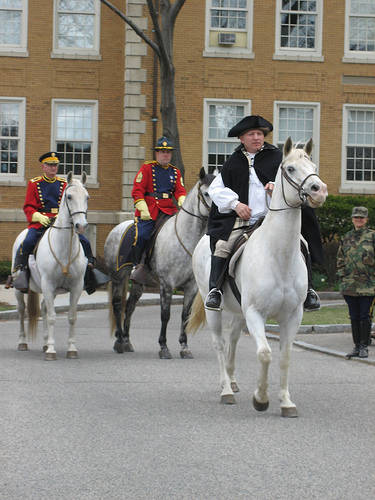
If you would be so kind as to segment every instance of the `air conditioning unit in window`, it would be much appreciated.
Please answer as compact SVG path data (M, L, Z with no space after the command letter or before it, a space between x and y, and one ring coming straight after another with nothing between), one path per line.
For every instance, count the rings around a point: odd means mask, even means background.
M236 43L236 34L234 33L219 33L218 36L218 43L221 45L232 45Z

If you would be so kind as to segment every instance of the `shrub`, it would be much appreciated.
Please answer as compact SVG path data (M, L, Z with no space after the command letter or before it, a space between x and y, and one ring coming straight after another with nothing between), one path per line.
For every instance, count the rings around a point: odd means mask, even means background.
M0 280L1 282L5 282L8 276L11 272L11 262L9 261L0 261Z

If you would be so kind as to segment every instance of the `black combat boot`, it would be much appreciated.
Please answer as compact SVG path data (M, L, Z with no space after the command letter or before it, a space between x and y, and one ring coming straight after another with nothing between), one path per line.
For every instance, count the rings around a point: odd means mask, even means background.
M304 311L308 312L318 310L320 309L320 300L318 295L312 287L312 267L311 258L309 253L305 247L305 245L301 245L301 249L305 259L307 269L308 277L308 286L307 295L304 304Z
M367 319L365 320L360 321L360 339L359 352L358 356L361 358L367 358L368 356L368 351L369 329L369 320Z
M360 348L360 322L357 320L351 320L352 337L353 339L354 346L352 351L346 355L346 358L349 359L353 357L357 357L359 356Z
M209 288L210 290L206 298L205 303L205 309L220 311L221 309L221 302L222 294L221 287L224 273L226 265L227 259L220 257L215 256L211 256L211 268L209 282Z

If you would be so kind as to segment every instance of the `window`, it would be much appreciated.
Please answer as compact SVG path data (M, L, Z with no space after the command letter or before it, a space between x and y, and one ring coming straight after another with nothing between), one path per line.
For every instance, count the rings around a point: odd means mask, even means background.
M90 56L94 57L99 55L99 28L100 4L99 0L55 0L55 24L53 57L72 57L76 58L80 56L84 58Z
M245 116L250 114L250 101L222 100L210 100L206 99L204 103L204 126L203 165L207 165L206 170L209 171L214 168L221 167L225 161L239 144L238 138L228 138L227 135L230 129Z
M277 0L276 17L276 38L274 59L291 59L306 60L323 61L321 44L322 34L322 18L323 0Z
M375 192L374 182L375 180L375 106L359 105L344 105L343 130L343 145L342 192Z
M98 120L97 101L80 101L54 100L53 105L53 131L52 146L58 153L60 164L58 173L64 175L71 171L76 175L81 175L85 170L89 181L96 182L97 174L97 124Z
M205 56L214 57L240 57L253 58L252 47L252 22L253 0L206 0L206 47L204 53Z
M0 55L13 56L27 56L27 0L0 0Z
M24 160L25 138L25 98L0 98L0 156L1 160L0 167L0 181L24 180Z
M375 62L375 2L372 0L346 0L346 8L345 53L344 62Z
M303 147L310 138L312 138L314 145L312 153L312 159L317 165L319 160L319 135L320 107L320 103L312 103L286 102L276 101L274 105L274 126L273 139L275 144L281 149L289 135L294 143L299 143L299 147Z

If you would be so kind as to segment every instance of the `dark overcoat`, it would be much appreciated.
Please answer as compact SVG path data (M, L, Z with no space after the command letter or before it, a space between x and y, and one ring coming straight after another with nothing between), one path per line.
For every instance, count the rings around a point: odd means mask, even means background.
M243 145L239 145L236 149L223 165L221 172L224 185L231 189L239 195L239 201L248 205L249 181L249 167L248 160L242 152ZM282 160L282 153L279 148L265 142L263 149L256 154L254 160L254 169L259 179L264 186L269 182L274 182L277 174L278 168ZM308 243L312 261L316 263L322 263L323 259L323 253L319 226L314 209L307 207L302 207L302 226L301 233ZM226 214L220 213L216 205L213 202L209 216L207 234L211 237L211 241L214 242L220 239L227 240L232 230L237 215L235 211L233 210Z

